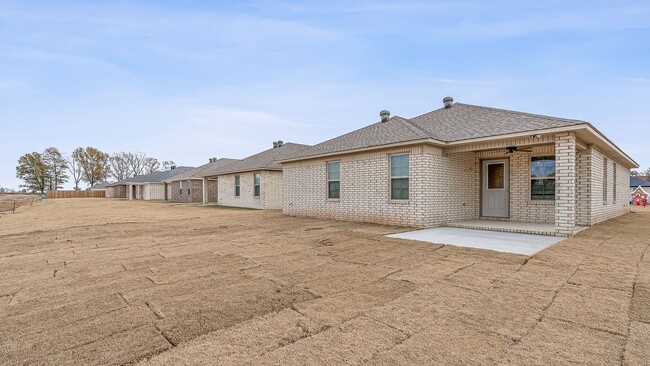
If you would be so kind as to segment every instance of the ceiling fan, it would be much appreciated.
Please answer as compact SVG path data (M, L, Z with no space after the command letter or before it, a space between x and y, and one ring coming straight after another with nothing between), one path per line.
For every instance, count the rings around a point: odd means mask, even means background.
M518 151L523 152L531 152L534 150L531 148L519 148L516 146L508 146L510 147L506 147L506 150L505 155L512 154Z

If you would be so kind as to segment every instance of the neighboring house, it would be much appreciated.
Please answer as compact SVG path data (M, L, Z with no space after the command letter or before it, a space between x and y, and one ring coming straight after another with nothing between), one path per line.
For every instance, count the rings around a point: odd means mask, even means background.
M218 188L216 179L204 180L202 176L208 175L238 160L234 159L226 158L210 158L208 163L198 167L176 175L166 180L168 191L167 196L169 200L176 202L184 202L191 203L196 202L201 203L202 201L217 203L217 192ZM207 196L204 198L204 191Z
M107 190L105 189L113 183L107 182L99 182L101 183L97 183L92 186L87 189L89 190Z
M630 169L639 165L588 122L457 103L450 97L443 99L444 107L414 118L390 117L388 111L380 112L382 121L305 149L282 160L284 183L283 210L286 214L417 227L433 227L455 222L482 219L502 220L553 225L556 235L573 235L579 226L588 226L627 212L629 208L628 186Z
M125 199L126 197L126 185L123 181L120 181L113 183L106 187L105 197L108 198L116 198Z
M282 166L276 162L305 149L308 145L278 142L273 143L273 148L234 162L204 175L204 183L217 179L218 186L217 201L218 205L262 209L282 209L283 176ZM208 203L207 199L204 195L204 203Z
M185 172L195 168L191 167L186 167L175 167L166 171L157 171L149 174L132 177L112 184L113 194L113 198L125 198L128 200L168 200L167 192L168 192L166 180L174 176Z
M650 181L645 180L640 178L631 176L630 179L630 201L638 194L642 197L648 197L648 193L650 192Z
M630 185L629 187L631 192L638 187L643 187L646 191L650 190L650 181L643 179L638 177L630 176Z

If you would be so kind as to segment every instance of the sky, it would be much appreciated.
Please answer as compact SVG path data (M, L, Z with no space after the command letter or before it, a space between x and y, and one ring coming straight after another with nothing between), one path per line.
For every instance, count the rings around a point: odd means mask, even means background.
M79 146L94 146L105 152L138 151L161 160L174 160L178 165L199 166L212 157L242 158L272 147L273 140L315 144L378 121L382 108L407 119L441 107L444 96L451 96L459 102L589 121L647 170L650 164L650 1L493 1L146 1L0 1L0 186L16 188L22 183L14 176L19 156L53 146L67 154Z

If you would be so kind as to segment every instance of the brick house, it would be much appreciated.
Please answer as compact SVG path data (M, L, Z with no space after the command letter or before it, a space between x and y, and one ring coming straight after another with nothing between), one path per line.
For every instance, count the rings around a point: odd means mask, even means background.
M122 184L122 182L116 182L106 187L106 192L105 197L108 198L112 198L125 199L126 197L126 184Z
M238 160L234 159L226 158L210 158L208 163L193 169L185 171L170 178L164 181L167 185L167 194L168 200L176 202L197 203L203 202L204 198L204 188L206 192L207 203L217 203L217 179L205 180L205 188L203 176L208 175Z
M110 189L112 198L125 198L128 200L168 200L169 198L167 194L168 190L165 180L171 177L186 172L195 168L183 166L181 167L174 167L170 170L153 172L149 174L132 177L111 184L107 189L107 196Z
M204 173L203 180L204 187L211 181L217 180L217 205L261 209L282 209L283 179L283 166L275 162L305 149L307 145L291 143L285 143L279 141L273 143L273 148L232 163L208 173ZM204 204L208 204L209 198L204 194L203 199Z
M628 185L630 169L639 165L588 122L544 116L458 103L448 97L444 99L444 107L410 119L390 115L388 111L380 112L382 121L313 146L282 160L284 184L283 210L285 214L418 227L431 227L469 220L492 220L544 224L556 235L573 235L579 227L592 225L628 211L629 199Z

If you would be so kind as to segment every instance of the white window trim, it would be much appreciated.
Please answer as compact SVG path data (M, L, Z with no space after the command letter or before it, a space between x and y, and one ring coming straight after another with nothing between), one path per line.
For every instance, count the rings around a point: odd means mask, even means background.
M260 198L261 194L261 173L259 172L257 173L253 173L253 198ZM259 175L260 179L259 188L260 186L260 193L259 195L255 195L255 188L257 185L255 181L256 174L257 175Z
M341 168L341 164L340 160L334 160L330 161L326 161L326 199L332 201L339 201L340 199L340 183L341 181L340 176ZM339 179L337 180L330 180L329 177L329 164L331 163L338 163L339 165ZM331 198L330 196L330 192L329 188L330 182L339 182L339 198Z
M405 203L410 201L411 197L410 190L410 169L411 165L410 158L410 153L406 152L407 153L401 153L389 154L389 166L388 173L390 181L389 184L389 201L394 202ZM392 176L392 156L401 156L403 155L408 156L408 175L404 176ZM392 196L392 185L394 179L408 179L409 184L408 187L408 199L394 199Z
M237 198L241 196L241 176L239 175L235 175L234 178L235 193L235 197ZM239 181L238 183L238 179L239 177ZM239 187L239 191L238 193L238 189Z

